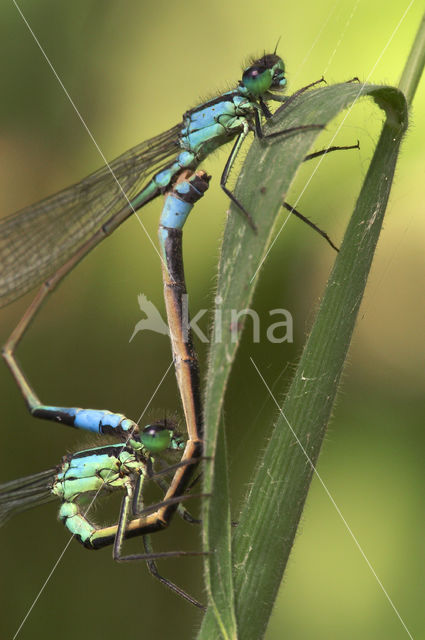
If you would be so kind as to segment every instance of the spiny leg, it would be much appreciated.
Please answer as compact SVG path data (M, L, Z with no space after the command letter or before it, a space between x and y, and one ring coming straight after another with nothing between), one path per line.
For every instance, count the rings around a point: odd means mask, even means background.
M327 84L323 76L319 80L312 82L296 91L292 95L288 97L284 96L280 96L269 92L265 95L265 99L269 99L278 102L282 103L280 107L276 111L274 115L283 111L302 94L310 89L315 86L322 83ZM272 116L266 116L268 118Z
M227 160L220 179L220 185L223 191L227 196L240 210L244 215L248 223L255 233L257 233L257 227L252 217L239 201L230 189L226 186L229 175L235 160L246 137L249 131L247 124L242 133L237 138Z
M262 106L263 113L267 119L274 115L283 111L300 95L320 83L326 83L324 77L303 87L289 97L284 99L283 103L274 114L267 110L266 105ZM320 234L330 245L334 250L338 251L336 245L332 242L327 233L322 230L288 203L282 203L285 208ZM356 145L346 146L334 146L307 155L303 160L306 161L326 154L333 151L359 148L359 141ZM257 135L261 138L261 123L257 113L256 122ZM275 137L281 133L277 132L263 136L267 138ZM270 94L268 98L279 101L277 96ZM349 82L357 80L356 78ZM305 128L309 128L308 124ZM309 125L311 126L315 127L315 125Z
M249 132L248 124L246 123L243 130L236 140L227 160L221 176L220 185L223 191L228 197L243 213L254 232L257 232L257 227L252 217L232 192L227 186L227 182L232 168L243 143ZM264 134L262 130L260 118L258 112L255 112L255 123L257 138L264 139L274 138L278 136L289 135L305 130L318 129L322 129L324 125L308 125L289 128L269 134Z
M158 512L161 509L170 505L177 505L177 507L184 501L188 500L192 498L210 498L212 494L206 493L199 493L197 494L185 494L165 499L160 501L161 502L151 504L145 507L141 510L137 512L137 517L145 516L149 514ZM197 523L196 519L195 519L189 514L188 518L191 523ZM176 510L178 511L178 507Z
M151 543L151 536L147 535L142 537L145 550L145 558L148 569L151 575L178 595L189 602L193 605L202 610L205 611L206 607L168 579L161 575L158 570L156 563L152 558L155 557Z
M271 139L285 135L289 135L303 131L318 130L324 129L324 125L320 124L314 124L302 125L294 127L290 127L274 132L266 134L263 131L259 114L256 110L254 115L256 134L259 139L264 140Z
M331 152L342 150L360 149L359 140L355 145L341 146L333 146L313 152L305 156L303 162L325 155Z
M260 100L260 102L263 114L267 119L273 115L265 104L263 100L270 100L282 103L275 113L280 113L285 109L298 97L306 91L317 85L322 83L327 84L323 76L318 80L313 82L301 88L290 96L280 96L271 92L267 92ZM358 76L346 81L347 84L360 81Z
M339 251L338 247L333 243L328 234L293 207L293 206L286 202L284 202L282 206L309 226L325 239L328 243L335 251ZM327 154L331 152L343 150L360 149L359 140L355 145L343 146L332 146L309 154L304 158L304 162Z
M324 238L332 248L337 252L339 252L339 248L334 244L326 232L321 229L316 224L311 221L288 203L284 202L282 206L309 226Z
M143 535L143 541L145 552L143 555L150 573L163 584L198 608L205 610L204 606L174 583L160 574L154 558L159 556L155 554L152 546L150 535ZM183 519L191 523L199 523L202 521L194 519L181 503L181 499L193 497L205 497L202 493L197 496L193 495L181 496L167 500L180 501L177 511ZM141 491L138 491L139 497L137 501L137 515L145 513L155 506L162 506L160 502L158 505L150 505L148 509L144 509L140 501L142 497ZM166 494L168 488L167 483L159 477L155 479L153 475L154 479ZM174 558L174 552L167 552L172 554ZM135 506L133 499L133 507Z
M186 521L192 524L199 524L203 521L192 516L188 510L181 504L182 501L192 498L199 498L210 497L209 494L200 493L198 494L185 494L170 498L144 508L143 511L138 512L138 515L144 515L158 509L167 504L178 503L177 510L180 516ZM169 489L169 485L167 481L163 480L161 476L169 474L179 467L200 463L201 458L197 459L181 461L175 465L165 466L148 475L164 492L165 496ZM202 476L201 471L192 481L188 487L188 491L197 483ZM211 459L202 455L202 460L209 460ZM135 509L138 510L136 505Z
M171 590L181 597L200 609L204 610L206 608L194 598L172 582L159 574L154 560L158 558L205 555L205 552L176 551L158 552L154 552L151 546L148 534L143 534L143 540L145 549L145 553L123 555L121 551L126 533L128 524L131 519L132 513L132 507L136 501L139 509L143 506L142 490L143 488L143 476L138 477L135 488L132 483L128 483L126 487L126 494L123 499L119 518L118 527L113 548L113 559L119 562L145 561L151 574Z
M183 507L182 502L194 498L211 498L211 493L186 494L176 495L169 498L165 498L159 502L144 506L141 489L137 483L136 488L133 493L132 502L132 517L140 518L149 514L159 514L163 508L169 505L177 504L177 510L183 519L193 524L198 524L202 521L195 518ZM169 484L154 474L148 477L157 483L166 495L169 490ZM161 520L164 529L170 522ZM203 552L196 552L196 554Z
M132 515L138 517L157 512L170 505L177 505L177 510L182 518L192 523L200 523L201 521L194 518L184 507L181 503L192 498L200 498L211 497L210 494L203 493L193 494L186 493L165 497L160 502L151 504L144 506L143 501L143 495L138 483L142 480L139 478L137 482L135 491L133 492L132 507ZM181 467L199 463L198 459L189 459L172 466L162 469L158 472L149 472L149 465L147 468L148 472L147 477L155 482L164 492L165 496L170 495L170 484L161 478L161 476L169 473Z
M196 518L185 508L183 504L179 503L177 510L178 513L182 519L192 524L201 524L202 522L201 520ZM168 486L166 482L160 478L157 478L155 481L162 490L166 493L168 489ZM196 494L197 497L206 497L206 494ZM191 497L195 497L193 494L188 494L187 498ZM180 496L180 499L184 497Z

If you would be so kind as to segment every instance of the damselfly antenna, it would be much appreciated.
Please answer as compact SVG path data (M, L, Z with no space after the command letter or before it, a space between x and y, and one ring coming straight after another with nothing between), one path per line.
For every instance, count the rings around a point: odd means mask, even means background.
M276 54L278 46L282 36L278 36L280 37L278 39L273 53Z

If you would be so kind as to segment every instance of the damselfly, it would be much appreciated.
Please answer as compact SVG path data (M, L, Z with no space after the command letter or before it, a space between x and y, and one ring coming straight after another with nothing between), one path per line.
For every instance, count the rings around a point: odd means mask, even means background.
M260 116L269 119L272 115L266 104L268 100L285 101L284 97L274 93L282 91L286 84L284 62L274 52L256 60L243 72L242 79L233 90L222 94L186 112L181 123L129 150L112 162L76 184L3 220L0 225L0 302L4 305L9 303L54 273L60 266L66 273L105 237L109 235L134 212L165 191L184 169L194 170L210 153L236 137L234 146L225 165L221 179L221 187L231 199L236 199L226 185L229 174L243 142L251 130L260 138L269 138L298 131L306 127L298 127L264 135ZM255 226L249 215L245 212L251 225ZM244 212L242 203L237 203ZM307 125L309 129L317 125Z
M162 421L146 427L140 432L137 424L123 415L104 410L56 407L41 404L33 415L104 435L113 436L118 443L97 447L66 456L56 468L0 485L0 525L12 515L56 498L62 501L58 516L71 533L86 547L96 549L113 544L113 558L119 561L145 560L152 574L167 586L197 607L203 608L201 604L176 585L159 574L154 559L172 556L199 555L203 552L153 552L149 534L167 527L176 509L187 521L196 522L181 504L195 468L202 455L202 415L199 386L199 374L197 357L192 345L190 329L183 326L182 297L186 292L182 255L182 227L194 203L201 198L208 187L209 178L203 171L192 176L186 171L166 197L159 230L160 241L163 257L164 290L177 378L187 425L188 437L186 445L169 421ZM110 493L120 490L125 492L118 522L106 527L96 527L87 516L87 512L99 493ZM165 493L163 500L146 508L143 504L143 487L146 479L153 479ZM153 471L153 457L168 450L184 452L179 463L158 472ZM124 538L142 535L146 553L123 555L121 551ZM21 381L21 388L28 383L11 353L15 375ZM173 474L168 484L161 476Z

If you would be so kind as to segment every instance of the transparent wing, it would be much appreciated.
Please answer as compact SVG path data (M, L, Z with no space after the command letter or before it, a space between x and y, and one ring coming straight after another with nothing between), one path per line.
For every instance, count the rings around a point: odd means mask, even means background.
M171 158L179 152L178 136L181 125L177 126L132 148L110 163L113 174L106 165L77 183L0 221L0 306L6 305L25 293L51 275L75 253L93 233L113 215L128 204L122 192L121 187L130 201L140 192L148 178L165 166Z
M5 483L0 486L0 526L2 526L11 516L15 514L56 499L51 490L52 485L58 470L54 468L49 470Z

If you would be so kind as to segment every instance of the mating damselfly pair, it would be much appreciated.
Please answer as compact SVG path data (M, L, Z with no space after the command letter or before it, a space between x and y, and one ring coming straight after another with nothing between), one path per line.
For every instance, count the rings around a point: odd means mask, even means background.
M274 52L252 61L235 88L186 112L182 123L126 152L110 164L70 187L3 220L0 225L0 301L6 305L45 280L35 299L5 345L3 355L33 416L104 434L113 434L120 443L111 447L97 447L64 459L59 468L44 475L6 483L2 489L3 513L17 511L33 504L31 495L45 499L46 487L62 501L61 518L72 533L89 547L113 544L116 559L133 559L121 555L121 545L125 537L147 534L167 526L176 509L190 519L180 503L192 479L196 465L202 455L203 430L197 359L191 344L182 340L181 294L185 290L181 252L181 229L192 205L209 185L204 175L190 175L207 156L226 143L235 140L221 177L221 188L236 203L254 232L262 220L254 221L244 204L238 201L227 186L229 174L244 141L250 132L265 140L313 128L322 128L321 124L301 126L265 134L261 123L273 117L267 102L278 101L283 110L300 92L288 98L279 95L286 85L284 62ZM165 471L173 474L168 484L162 479L163 472L154 472L152 458L160 452L169 449L182 450L182 443L173 426L161 420L140 433L136 424L122 415L103 411L59 407L42 403L26 378L15 358L15 350L26 330L48 295L78 262L133 213L158 196L168 192L177 198L163 210L165 218L160 229L167 311L177 376L185 417L188 437L180 462ZM98 529L89 522L79 504L102 488L106 490L119 489L125 491L120 517L111 527ZM147 508L143 505L143 483L152 478L164 491L164 501ZM135 559L152 559L168 554L153 554L149 540L145 539L146 554L136 554ZM192 194L192 181L197 179L202 186ZM175 590L195 604L199 604L172 584ZM67 494L67 479L72 479L73 486ZM152 440L163 443L152 447Z

